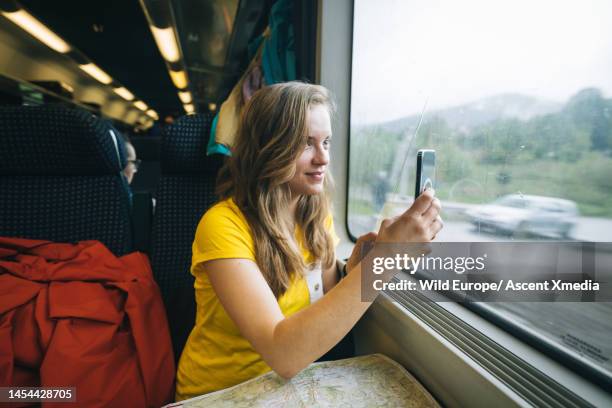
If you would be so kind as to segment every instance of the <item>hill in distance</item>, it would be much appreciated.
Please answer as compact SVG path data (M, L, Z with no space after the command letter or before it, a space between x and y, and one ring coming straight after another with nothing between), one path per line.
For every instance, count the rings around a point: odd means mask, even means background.
M451 128L466 130L500 119L516 118L522 120L527 120L533 117L558 112L563 108L564 104L540 99L535 97L513 93L505 93L484 98L455 107L425 112L424 122L431 118L436 117L443 119ZM394 132L401 132L416 127L419 122L420 116L419 114L376 125Z

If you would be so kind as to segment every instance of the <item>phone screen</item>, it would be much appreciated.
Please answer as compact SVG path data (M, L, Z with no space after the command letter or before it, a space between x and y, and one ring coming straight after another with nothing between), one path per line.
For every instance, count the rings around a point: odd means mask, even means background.
M415 198L419 196L426 188L435 188L435 150L419 150L417 156L417 179L415 193Z

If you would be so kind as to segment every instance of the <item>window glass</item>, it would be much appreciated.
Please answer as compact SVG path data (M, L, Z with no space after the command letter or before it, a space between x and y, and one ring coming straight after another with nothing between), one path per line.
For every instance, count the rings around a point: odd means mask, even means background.
M442 201L445 227L437 239L449 241L567 240L612 242L612 44L612 2L605 0L518 0L514 1L390 0L373 1L355 0L351 104L348 226L353 237L378 228L381 219L404 211L414 200L416 151L420 149L436 149L436 194ZM548 305L519 303L491 306L522 327L539 333L571 354L612 374L612 304ZM585 347L598 353L585 352Z

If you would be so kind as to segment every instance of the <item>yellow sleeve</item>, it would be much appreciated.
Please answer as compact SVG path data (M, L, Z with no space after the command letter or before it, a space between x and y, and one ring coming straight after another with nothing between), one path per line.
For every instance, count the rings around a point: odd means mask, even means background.
M252 237L249 226L245 219L230 208L222 205L216 205L207 211L201 219L197 228L192 248L192 258L191 273L195 275L199 265L204 262L216 259L225 259L236 258L249 259L255 261L255 251Z

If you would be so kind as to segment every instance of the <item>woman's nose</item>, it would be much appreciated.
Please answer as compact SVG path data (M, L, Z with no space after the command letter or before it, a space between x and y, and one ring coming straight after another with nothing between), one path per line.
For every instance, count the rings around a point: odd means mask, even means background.
M317 147L315 156L313 158L313 163L319 165L324 165L328 164L329 160L329 151L325 148L321 146Z

